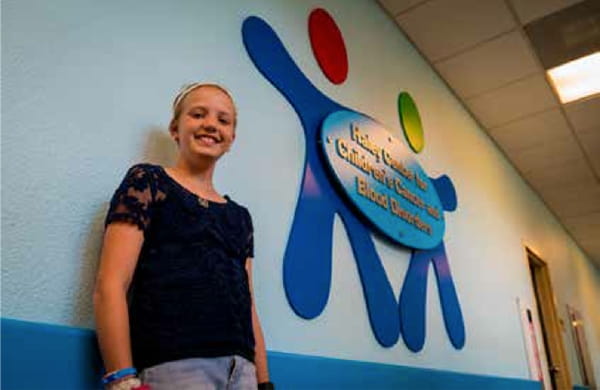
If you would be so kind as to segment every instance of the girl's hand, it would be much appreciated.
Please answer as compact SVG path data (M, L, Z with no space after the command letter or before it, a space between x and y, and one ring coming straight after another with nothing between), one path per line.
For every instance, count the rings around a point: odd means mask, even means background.
M106 390L151 390L150 385L142 384L139 378L135 377L129 377L122 380L118 381L113 384L106 385Z

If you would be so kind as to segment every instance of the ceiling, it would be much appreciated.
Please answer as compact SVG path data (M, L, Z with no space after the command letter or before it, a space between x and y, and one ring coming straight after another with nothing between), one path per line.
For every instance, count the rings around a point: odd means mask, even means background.
M542 62L527 34L527 28L541 21L553 18L557 12L579 7L586 1L576 0L377 0L394 19L400 28L448 85L485 130L496 142L523 177L542 199L584 251L600 266L600 95L562 105L546 77ZM600 27L594 31L594 42L600 42Z

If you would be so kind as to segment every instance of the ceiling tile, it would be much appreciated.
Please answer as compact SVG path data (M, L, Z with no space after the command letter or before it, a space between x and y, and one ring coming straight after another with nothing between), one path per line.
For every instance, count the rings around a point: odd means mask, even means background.
M536 72L541 72L533 55L522 35L518 32L511 32L441 62L434 64L437 69L459 96L466 98L474 95L503 85Z
M515 31L501 36L465 52L435 64L436 68L456 93L462 97L467 98L477 94L500 86L540 71L531 51L521 34Z
M565 105L565 110L570 121L577 131L581 130L585 130L593 127L600 128L600 96L584 100L579 102L575 102Z
M572 186L559 186L555 188L546 189L540 194L549 207L561 218L568 217L574 217L583 215L589 213L600 212L600 184L596 183L586 183L582 184L575 184Z
M524 26L524 30L541 63L545 69L550 69L594 52L599 48L600 11L600 0L586 0L534 21Z
M598 264L600 265L600 212L594 212L575 217L561 218L563 224L575 239L580 247Z
M600 212L596 212L574 217L561 218L564 224L572 234L579 237L583 240L593 239L594 238L600 240Z
M531 148L561 137L566 137L572 135L564 117L560 110L556 108L529 116L500 127L493 128L488 130L489 133L504 150L509 150L513 152Z
M404 11L427 0L377 0L390 14L395 16Z
M555 164L556 162L549 166L544 168L536 167L526 167L524 171L521 171L526 179L532 186L537 191L541 194L550 191L566 187L575 187L583 185L592 185L596 183L595 177L593 175L591 170L585 161L582 159L568 160L561 164Z
M582 131L578 132L578 136L585 150L588 157L591 161L594 170L599 178L600 176L600 126L594 128L588 128L587 131Z
M509 149L505 149L512 162L518 167L520 171L526 174L530 171L540 171L546 169L576 164L578 166L585 161L583 154L573 136L570 135L553 139L544 139L544 142L530 148L513 150Z
M582 249L586 252L589 257L600 267L600 239L598 239L600 232L596 231L595 233L595 237L588 238L584 239L578 236L573 235Z
M581 1L582 0L511 0L514 8L522 24L526 24L536 19L543 17L567 7L568 7Z
M519 118L548 109L552 107L557 107L558 103L546 81L545 77L541 75L535 75L524 79L485 93L470 99L464 99L467 105L473 113L485 127L490 128L497 127Z
M396 21L430 61L434 62L490 38L516 28L516 23L505 4L503 0L431 0L420 6L398 16Z

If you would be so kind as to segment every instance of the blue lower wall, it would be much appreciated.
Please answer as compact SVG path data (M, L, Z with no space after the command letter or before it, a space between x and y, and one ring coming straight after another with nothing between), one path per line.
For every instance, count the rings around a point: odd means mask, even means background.
M90 389L101 388L99 380L102 368L94 332L89 330L8 319L2 318L1 323L1 340L2 344L1 355L1 389L6 390L78 389Z
M66 390L101 389L98 379L101 375L101 364L94 332L90 330L7 319L1 319L2 354L1 365L1 386L2 390L57 389ZM540 383L528 380L464 374L452 372L308 356L276 352L269 352L268 357L272 381L276 383L278 389L448 389L503 389L519 390L540 389Z

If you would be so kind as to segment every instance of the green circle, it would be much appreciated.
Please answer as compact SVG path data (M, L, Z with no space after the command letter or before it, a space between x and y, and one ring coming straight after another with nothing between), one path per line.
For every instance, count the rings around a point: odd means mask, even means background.
M398 97L398 113L405 137L412 150L416 153L420 153L424 147L424 134L419 113L415 103L410 94L406 92L401 92Z

